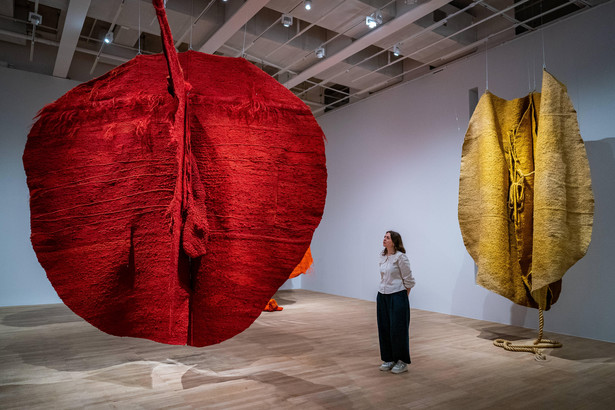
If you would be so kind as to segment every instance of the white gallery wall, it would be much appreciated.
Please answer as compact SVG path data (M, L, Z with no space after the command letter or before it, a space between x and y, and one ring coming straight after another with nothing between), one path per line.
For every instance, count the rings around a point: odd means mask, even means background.
M481 94L485 88L485 54L479 54L426 77L384 92L362 102L329 113L318 119L327 136L328 196L323 220L315 234L312 248L315 260L313 273L288 281L285 287L308 289L374 301L379 279L377 258L385 230L394 229L402 233L418 284L411 294L411 305L415 308L530 327L537 326L537 311L520 307L474 284L474 265L464 248L457 221L457 195L461 147L469 116L468 90L477 86ZM579 116L581 132L586 142L596 197L596 214L593 238L587 255L565 275L561 299L546 315L546 330L615 342L615 211L615 48L615 1L544 30L547 68L568 87ZM75 86L76 82L0 67L0 306L56 303L60 302L38 262L30 244L28 194L21 157L32 120L38 110ZM541 34L537 33L489 51L488 58L490 91L504 98L519 98L534 87L534 77L539 89L542 60Z
M522 97L535 87L540 90L543 60L543 35L546 68L567 86L578 115L581 133L585 141L591 169L595 199L595 221L592 242L586 256L565 274L561 298L545 315L545 330L615 342L615 23L615 2L603 6L498 47L468 58L422 78L383 92L365 100L321 116L319 121L327 137L328 195L323 219L313 238L314 272L302 278L302 287L306 289L375 301L379 280L377 257L382 248L382 238L386 230L396 230L402 234L417 283L411 294L411 306L415 308L533 328L537 328L539 312L516 305L475 284L475 266L464 246L457 221L458 183L462 143L469 119L469 90L477 87L480 95L485 91L487 66L489 91L506 99Z
M43 106L55 100L79 83L74 81L0 67L0 297L0 306L59 303L60 299L47 279L44 271L38 262L30 242L29 197L22 157L28 133L33 122L34 117Z

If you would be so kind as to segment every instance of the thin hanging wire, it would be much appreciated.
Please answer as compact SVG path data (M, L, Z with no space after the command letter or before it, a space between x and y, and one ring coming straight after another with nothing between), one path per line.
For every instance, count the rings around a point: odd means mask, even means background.
M142 35L141 28L141 0L138 0L138 55L140 55L142 54L141 47L141 39Z
M200 20L215 3L218 0L210 0L209 2L195 19L190 21L192 25L196 25ZM189 35L192 26L190 26L184 30L180 36L174 37L175 43L175 49L179 48L183 41L185 37Z
M359 97L387 85L400 77L404 76L440 61L445 61L450 58L452 58L475 48L487 40L487 38L484 38L443 56L432 59L427 62L403 71L393 76L386 80L374 84L364 89L355 91L349 95L353 97ZM557 11L573 3L575 0L568 0L568 1L541 14L529 18L523 21L507 27L495 33L491 34L488 38L496 37L507 32L509 29L517 27L539 18L544 14L549 14ZM332 106L336 102L332 102L313 110L314 115L320 113ZM528 1L526 0L521 0L512 6L513 8ZM500 14L509 10L508 8L499 12Z
M319 46L324 47L328 44L334 41L338 38L344 35L348 32L364 24L365 18L363 15L360 20L355 24L348 28L343 32L337 34L329 38ZM290 68L294 66L298 63L315 54L315 49L306 54L297 60L292 62L272 75L274 78L285 72L289 71ZM391 0L385 4L380 7L380 11L384 9L395 2L395 0Z
M531 72L530 63L528 59L527 63L527 67L528 81L528 92L532 93L531 78Z
M244 26L244 32L243 41L241 57L244 58L245 58L245 47L246 41L247 25L247 21Z
M541 0L540 5L540 10L541 18L540 16L541 26L541 33L542 45L543 65L543 70L546 70L546 64L545 51L544 36L543 17L543 3Z
M458 133L461 134L461 127L459 119L459 115L458 114L456 106L455 109L455 116L456 120L457 128Z
M485 53L486 71L486 86L485 91L488 91L489 89L488 82L489 84L488 73L488 37L485 42Z
M280 23L277 19L273 23L262 32L254 38L250 44L246 47L245 51L249 50L252 46L254 46L257 40L259 39L272 28ZM291 9L283 13L286 14L292 14L295 10L296 9L304 3L304 1L302 0L299 2ZM282 47L288 43L288 39L287 42L281 45L273 51L275 52L277 49ZM263 57L263 58L267 58L272 52L269 53L269 54ZM315 24L314 22L311 26ZM343 3L345 0L341 2ZM305 29L302 31L306 31ZM293 38L294 39L297 35Z
M195 23L192 23L190 26L190 33L189 46L189 50L192 51L193 49L192 44L193 46L193 28ZM194 0L192 0L191 5L191 12L190 17L191 21L193 20L194 12Z
M544 34L544 27L541 31L542 43L542 48L543 66L543 70L547 69L546 68L546 62L545 51Z
M536 72L535 68L536 64L536 57L534 52L534 54L532 67L533 69L533 86L534 84L533 90L536 90Z
M437 28L446 24L447 21L458 15L462 15L466 11L483 2L483 0L477 0L464 8L459 10L454 13L428 27L424 28L420 31L416 32L400 41L397 40L381 50L361 60L354 63L346 69L334 75L314 84L296 95L300 97L315 88L321 86L340 76L348 73L353 69L374 58L375 58L384 53L388 53L389 48L396 44L402 45L402 44L407 43L425 34L433 31ZM363 75L358 78L355 78L350 82L354 82L371 74L387 68L391 63L386 65L382 66L368 74ZM395 60L393 63L397 63L402 60Z

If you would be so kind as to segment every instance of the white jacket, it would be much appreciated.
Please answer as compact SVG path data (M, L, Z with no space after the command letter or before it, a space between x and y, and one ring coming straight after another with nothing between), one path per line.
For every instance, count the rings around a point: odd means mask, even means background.
M406 254L398 251L395 254L382 256L380 254L380 262L379 260L381 279L379 292L383 294L390 294L414 287L415 283L410 266L409 260Z

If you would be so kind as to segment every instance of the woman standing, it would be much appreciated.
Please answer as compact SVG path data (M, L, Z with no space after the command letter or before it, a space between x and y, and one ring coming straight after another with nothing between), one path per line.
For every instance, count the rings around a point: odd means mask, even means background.
M411 289L415 284L410 267L409 261L400 234L393 231L386 231L383 242L384 249L380 257L380 268L381 280L377 300L377 317L381 359L384 363L379 367L381 371L390 371L397 374L407 371L407 365L411 363L409 351L409 333L410 311L408 297Z

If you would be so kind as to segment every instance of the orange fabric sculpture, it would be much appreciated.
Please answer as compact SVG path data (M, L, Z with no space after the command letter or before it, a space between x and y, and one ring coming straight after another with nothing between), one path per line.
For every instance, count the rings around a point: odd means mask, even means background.
M311 253L311 249L309 246L300 263L296 266L291 274L290 273L289 279L294 278L309 271L313 263L313 258Z
M296 266L291 274L290 273L289 279L291 279L307 272L311 267L313 263L313 259L311 253L311 248L309 247L300 263ZM266 311L277 311L284 309L278 305L275 299L270 299L264 309Z
M266 311L272 312L273 311L279 311L283 310L283 307L280 307L275 300L276 299L270 299L264 309Z

